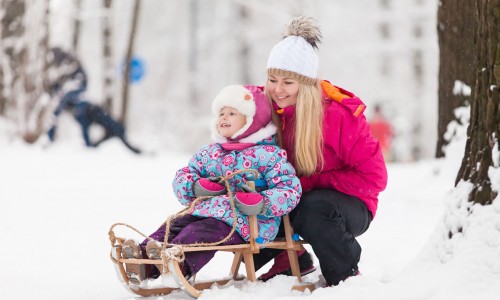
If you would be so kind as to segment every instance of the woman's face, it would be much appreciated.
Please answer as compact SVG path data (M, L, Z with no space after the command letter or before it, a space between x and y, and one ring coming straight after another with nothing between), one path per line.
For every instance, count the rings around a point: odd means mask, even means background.
M274 102L281 108L284 108L291 105L295 105L297 101L297 97L299 89L299 84L297 80L287 77L275 75L269 75L266 86L266 90L269 94Z
M217 129L220 135L227 138L231 138L234 134L246 124L246 117L234 108L225 106L221 110L219 116L217 120Z

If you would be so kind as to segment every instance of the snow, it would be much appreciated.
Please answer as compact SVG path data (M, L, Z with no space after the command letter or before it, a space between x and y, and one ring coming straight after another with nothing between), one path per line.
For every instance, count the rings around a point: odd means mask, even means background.
M2 299L137 299L120 285L109 257L110 247L108 232L111 225L117 222L125 222L148 234L152 232L171 214L182 208L174 198L170 184L176 170L187 163L190 153L162 152L141 156L132 155L118 140L112 140L95 149L83 148L80 140L65 140L44 148L41 144L28 146L0 135L1 154L0 159L1 238L3 242L0 252L2 259L0 294ZM359 238L363 251L360 266L362 276L351 278L336 287L320 288L312 292L301 293L289 290L294 281L293 277L279 276L265 283L239 282L229 286L215 287L204 292L201 299L428 299L497 299L500 289L500 203L497 199L489 206L471 206L467 199L471 185L463 181L454 189L454 182L464 150L464 130L457 127L455 141L447 148L447 159L431 160L401 164L389 164L389 186L381 195L378 213L369 230ZM218 279L228 275L232 254L220 253L198 275L199 279ZM500 171L492 168L489 173L494 190L500 189ZM183 292L176 292L170 295L148 299L190 299ZM120 229L115 232L120 236L142 239L129 229ZM319 270L304 279L311 281L319 280ZM449 232L454 232L453 238L448 238Z
M368 106L381 101L398 133L393 149L401 161L409 161L413 148L420 148L424 158L434 154L436 119L438 55L436 26L437 0L377 1L298 1L293 6L287 1L275 1L271 8L266 1L215 0L200 6L198 69L194 75L189 69L189 3L185 1L168 1L152 0L143 3L135 54L145 59L148 73L142 82L131 87L131 121L128 127L129 136L135 145L158 149L154 155L134 156L117 139L107 142L97 149L86 149L81 145L80 130L71 117L62 114L60 136L56 144L44 148L42 141L33 146L24 145L15 138L20 125L0 119L0 230L1 246L0 299L139 299L121 287L109 258L110 246L108 230L115 222L126 222L149 235L169 216L182 208L172 195L171 182L176 170L187 163L190 153L176 152L172 149L196 148L210 137L206 134L207 114L193 112L190 87L195 83L201 96L198 111L203 112L219 89L242 79L239 60L239 35L244 31L252 42L249 70L252 84L262 84L268 51L276 42L285 23L299 11L316 17L323 31L324 41L319 53L322 66L321 75L358 94ZM280 276L266 283L241 282L204 291L202 299L388 299L497 299L500 291L500 200L488 206L472 206L466 201L471 185L463 181L454 189L455 178L464 152L466 124L471 111L466 107L455 111L460 122L449 123L446 139L459 139L447 146L447 159L388 164L389 186L380 196L379 211L369 230L359 238L363 251L360 264L362 276L352 278L336 287L318 289L311 293L299 293L288 290L295 280L291 277ZM89 0L82 3L82 11L78 13L82 26L79 54L90 75L88 99L97 102L103 101L100 35L101 1ZM69 46L75 10L67 1L51 1L51 45ZM115 77L119 79L119 68L125 47L133 1L129 0L113 7ZM199 279L223 278L229 271L232 254L221 253L197 275ZM252 18L245 28L237 27L239 16L234 14L235 4L248 3ZM470 95L470 86L457 80L453 90L455 94ZM489 173L494 190L500 190L500 171L492 168ZM171 295L152 299L190 299L179 291ZM130 230L121 229L116 232L124 237L142 238ZM318 270L304 279L316 282L320 274ZM499 167L500 153L495 146L495 166ZM415 74L415 66L421 67L423 74Z

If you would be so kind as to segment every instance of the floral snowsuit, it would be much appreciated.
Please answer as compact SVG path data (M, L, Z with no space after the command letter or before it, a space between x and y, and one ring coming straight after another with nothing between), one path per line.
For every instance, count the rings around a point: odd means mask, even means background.
M274 144L274 137L269 137L254 145L241 150L230 150L229 144L212 144L202 147L190 160L187 166L178 171L173 182L174 193L182 204L187 206L196 198L193 192L193 185L197 179L213 176L226 176L238 170L247 169L254 169L258 171L261 177L267 184L267 188L259 193L263 196L267 209L264 214L257 216L258 221L259 235L266 242L271 241L276 237L280 223L281 216L289 213L298 203L302 192L299 180L296 176L295 171L291 164L287 162L285 151ZM250 235L248 216L244 215L236 208L236 216L231 208L228 194L207 199L196 206L190 215L201 217L208 217L220 220L232 227L235 216L237 221L236 231L248 242ZM250 178L250 173L242 173L232 177L229 181L233 194L242 191L240 185Z

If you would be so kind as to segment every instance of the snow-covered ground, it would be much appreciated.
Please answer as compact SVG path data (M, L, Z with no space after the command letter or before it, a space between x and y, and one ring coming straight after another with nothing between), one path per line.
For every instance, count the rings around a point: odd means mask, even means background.
M6 141L0 138L0 221L1 245L0 298L8 300L17 299L136 299L119 285L109 256L110 246L107 230L116 222L126 222L149 234L157 228L167 216L182 208L172 195L171 181L177 169L186 164L190 153L159 152L155 155L134 156L116 140L111 140L97 149L85 149L76 141L62 141L47 148ZM467 205L461 205L469 187L465 183L452 191L455 177L463 151L463 142L450 149L448 159L389 165L389 186L381 195L378 213L370 229L359 239L364 249L360 266L363 275L348 280L336 287L318 289L311 293L290 292L293 277L280 276L266 283L238 283L232 286L216 287L203 293L202 299L372 299L498 299L500 292L500 201L496 200L492 206L472 208L473 214L467 218ZM219 253L197 278L219 278L228 274L231 261L231 254ZM150 299L190 299L187 295L180 292ZM500 187L500 176L493 170L491 176L495 188ZM118 230L119 235L140 238L129 230ZM459 227L463 231L450 240L446 238L449 231L456 232ZM319 271L305 278L317 281Z

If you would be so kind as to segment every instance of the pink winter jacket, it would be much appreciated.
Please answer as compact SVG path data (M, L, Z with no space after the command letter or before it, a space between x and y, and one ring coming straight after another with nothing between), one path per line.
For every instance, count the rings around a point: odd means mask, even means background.
M369 126L363 113L365 109L364 103L353 94L341 88L334 86L329 81L323 81L321 85L324 98L324 110L323 131L324 145L323 149L324 163L323 169L310 176L300 178L302 186L304 192L318 188L331 188L356 197L365 203L374 218L377 209L379 193L385 189L387 182L387 171L379 144L373 137L370 132ZM281 115L283 126L283 147L288 153L289 161L294 161L294 142L293 138L295 127L295 106L289 106L284 109L276 111Z

